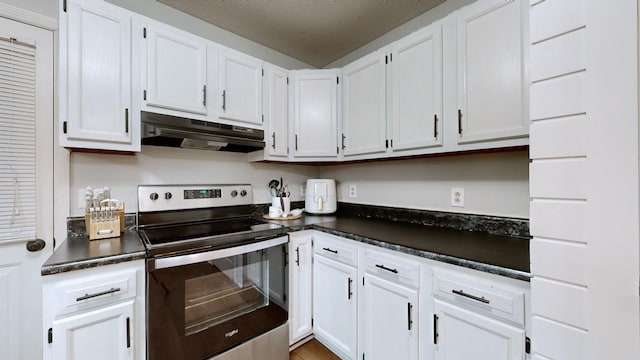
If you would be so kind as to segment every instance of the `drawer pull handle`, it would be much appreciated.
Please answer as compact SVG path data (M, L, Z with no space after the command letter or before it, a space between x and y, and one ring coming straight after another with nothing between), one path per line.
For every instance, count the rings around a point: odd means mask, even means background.
M385 266L381 264L376 264L375 266L378 268L391 272L395 274L398 274L398 270L394 268L392 269Z
M111 289L96 293L92 294L86 294L83 296L76 298L77 302L85 300L96 297L113 293L117 292L121 290L120 288L111 288Z
M324 248L323 249L323 250L336 254L338 254L338 251L336 250L331 249L327 247L326 247Z
M453 293L457 295L469 298L489 305L490 301L484 297L480 297L476 296L466 293L462 290L452 290L452 294Z

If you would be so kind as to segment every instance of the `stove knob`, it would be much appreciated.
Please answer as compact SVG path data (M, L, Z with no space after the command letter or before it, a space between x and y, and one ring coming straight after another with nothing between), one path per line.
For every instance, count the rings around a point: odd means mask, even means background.
M238 194L239 193L235 190L234 189L231 193L232 198L233 197L236 197Z
M240 193L241 196L243 197L247 195L247 191L246 190L242 190Z
M164 196L166 200L168 200L172 198L172 193L170 192L165 192Z
M154 193L156 192L150 194L150 199L153 200L157 200L159 197L158 193Z

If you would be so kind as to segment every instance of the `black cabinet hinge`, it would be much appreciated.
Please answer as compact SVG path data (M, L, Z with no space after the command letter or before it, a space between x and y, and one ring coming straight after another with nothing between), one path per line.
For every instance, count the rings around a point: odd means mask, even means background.
M365 360L365 353L363 353L362 356L362 360Z
M362 281L362 285L365 286L365 278L363 275Z
M63 11L66 12L67 12L67 0L63 0Z
M53 332L52 328L49 328L48 331L47 338L48 340L48 344L52 344L53 340Z
M336 77L337 83L338 85L339 83L339 77Z
M388 56L385 56L385 64L388 64Z
M339 147L336 147L336 152L338 156L339 154Z
M289 77L286 78L286 83L289 84Z
M389 148L389 140L387 140L389 139L385 140L385 147L388 148Z
M146 40L147 36L147 30L145 26L143 29L143 38L145 38Z
M311 322L312 328L314 324L314 319L312 317Z
M264 69L261 69L261 76L265 77L264 76Z
M262 123L264 123L264 114L261 115Z
M63 124L63 133L65 133L66 135L67 131L67 121L64 121Z
M285 294L284 293L282 297L284 302L288 301L287 300L287 295Z
M391 139L390 142L390 147L393 148L393 139Z
M389 61L392 62L392 53L389 55L390 59Z
M531 339L528 337L526 337L525 340L525 353L530 354L531 352Z
M147 98L147 90L143 90L143 100L145 100L146 102Z

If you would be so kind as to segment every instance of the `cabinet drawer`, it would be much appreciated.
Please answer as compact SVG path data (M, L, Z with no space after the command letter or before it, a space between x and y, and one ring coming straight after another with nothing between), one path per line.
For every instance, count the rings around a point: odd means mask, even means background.
M314 245L314 254L318 254L350 266L356 266L357 262L357 247L353 244L351 244L346 240L330 235L319 233L314 233L313 237Z
M58 300L54 314L59 315L106 304L130 298L136 297L136 269L122 271L113 272L103 275L83 276L58 283L55 288L56 298Z
M505 288L502 284L483 279L454 273L434 271L434 283L433 290L435 296L469 309L473 309L475 312L489 315L523 325L525 316L524 305L524 292Z
M365 253L365 271L373 275L388 279L396 283L400 283L415 288L419 287L419 264L413 261L404 258L400 256L396 256L373 250L367 249Z

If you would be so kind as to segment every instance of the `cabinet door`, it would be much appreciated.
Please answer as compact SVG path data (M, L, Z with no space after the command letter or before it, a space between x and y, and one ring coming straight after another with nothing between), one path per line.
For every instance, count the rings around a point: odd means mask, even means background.
M67 14L62 13L63 23L61 30L61 75L61 121L62 129L61 145L71 147L97 148L111 150L139 150L139 137L132 137L133 119L134 115L131 108L131 33L132 21L131 14L125 10L101 1L78 1L70 0L67 4Z
M343 130L341 145L345 156L371 153L386 152L386 75L385 54L373 53L343 68Z
M146 95L146 106L157 107L199 114L206 114L206 42L202 39L158 23L150 23L145 27L147 48L146 61L147 72Z
M525 330L491 318L480 315L474 312L434 298L434 331L436 329L435 360L456 360L463 359L486 360L523 360L525 356Z
M319 340L343 359L355 359L357 355L356 350L356 309L357 299L356 268L320 256L315 256L313 270L313 304L314 334Z
M219 118L235 121L258 125L262 125L262 63L258 60L243 54L226 49L220 50L219 61L219 70L220 92L221 100L218 113Z
M399 41L394 45L391 58L392 74L392 97L393 101L392 110L393 115L392 122L393 131L392 144L393 151L416 149L442 145L442 87L442 32L440 24L433 24Z
M266 113L268 128L267 138L265 138L267 154L273 157L288 157L288 93L288 70L271 66L266 67L266 68L266 86L265 97Z
M53 338L53 359L66 359L121 360L134 358L133 339L133 329L134 299L128 301L109 306L101 307L74 315L58 319L53 322L52 332Z
M311 235L299 237L292 234L290 238L289 249L289 274L290 278L289 285L289 344L291 345L311 334L313 330L311 322L312 316L312 250Z
M337 115L338 101L338 72L334 70L314 70L312 71L295 73L294 78L294 148L296 157L336 157L338 153L337 137L338 121Z
M408 288L369 274L365 274L364 278L363 295L360 300L364 308L361 321L363 352L366 359L380 360L393 359L401 360L418 358L418 297L417 290Z
M458 104L459 108L458 117L458 143L465 143L524 136L528 135L528 85L525 79L525 52L524 31L526 24L526 9L529 5L523 5L523 0L481 0L460 10L457 17L457 48Z

